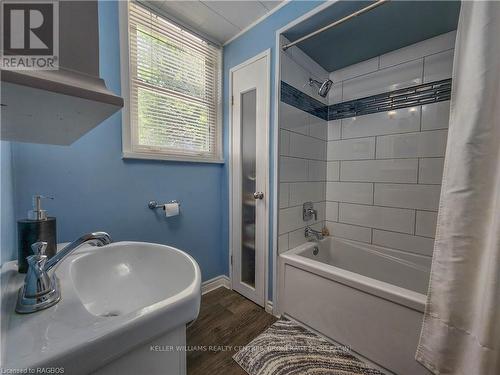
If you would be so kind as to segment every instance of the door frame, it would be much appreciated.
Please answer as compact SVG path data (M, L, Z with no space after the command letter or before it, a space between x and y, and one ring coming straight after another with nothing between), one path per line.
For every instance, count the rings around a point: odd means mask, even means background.
M271 64L271 49L268 49L231 68L229 72L229 98L230 102L229 107L228 135L229 139L229 232L229 252L228 256L229 268L229 277L231 285L231 289L233 289L233 267L232 263L233 253L233 227L235 218L234 213L233 200L233 182L232 184L234 170L233 143L232 99L233 87L233 76L234 72L263 58L266 59L267 68L265 80L265 93L266 113L264 125L265 129L265 147L269 152L264 157L264 163L266 167L265 174L265 189L264 193L265 201L264 216L266 221L264 237L264 299L264 307L268 310L270 305L269 302L269 240L269 227L271 220L269 208L272 203L270 195L271 190L270 181L270 161L269 154L271 150L269 142L270 132L270 114Z

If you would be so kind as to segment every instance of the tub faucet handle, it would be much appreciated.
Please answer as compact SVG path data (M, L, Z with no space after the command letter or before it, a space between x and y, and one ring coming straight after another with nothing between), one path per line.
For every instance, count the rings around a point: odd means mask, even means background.
M304 221L308 221L312 219L314 216L314 220L317 221L317 211L318 210L314 209L313 204L312 202L307 202L303 203L303 219Z

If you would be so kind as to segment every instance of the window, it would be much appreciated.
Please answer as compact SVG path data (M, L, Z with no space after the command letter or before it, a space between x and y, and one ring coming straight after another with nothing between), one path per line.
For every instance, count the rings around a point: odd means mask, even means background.
M221 112L220 108L221 86L221 48L213 45L138 4L133 2L121 2L122 91L126 102L123 118L123 157L211 162L221 162Z

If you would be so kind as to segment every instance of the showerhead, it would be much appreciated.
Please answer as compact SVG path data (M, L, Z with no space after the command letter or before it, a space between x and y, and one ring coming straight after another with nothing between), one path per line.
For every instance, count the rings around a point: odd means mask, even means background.
M318 92L320 96L325 97L326 97L328 93L331 88L333 83L332 81L328 79L321 85Z
M321 97L326 97L333 83L330 79L325 80L324 82L320 82L314 79L310 78L309 81L309 85L311 86L315 85L319 88L318 93Z

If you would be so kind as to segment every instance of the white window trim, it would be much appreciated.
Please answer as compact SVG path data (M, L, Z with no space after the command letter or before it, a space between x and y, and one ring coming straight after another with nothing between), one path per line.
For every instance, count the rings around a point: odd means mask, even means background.
M131 135L130 106L130 64L129 41L129 22L128 1L119 1L119 25L120 49L121 94L124 100L124 106L122 110L122 158L127 159L143 159L156 160L175 161L223 164L225 162L223 157L222 116L222 81L221 84L221 90L217 111L217 128L216 143L217 149L215 158L200 157L185 155L176 155L158 151L150 152L140 152L132 149ZM223 72L218 72L221 76Z

